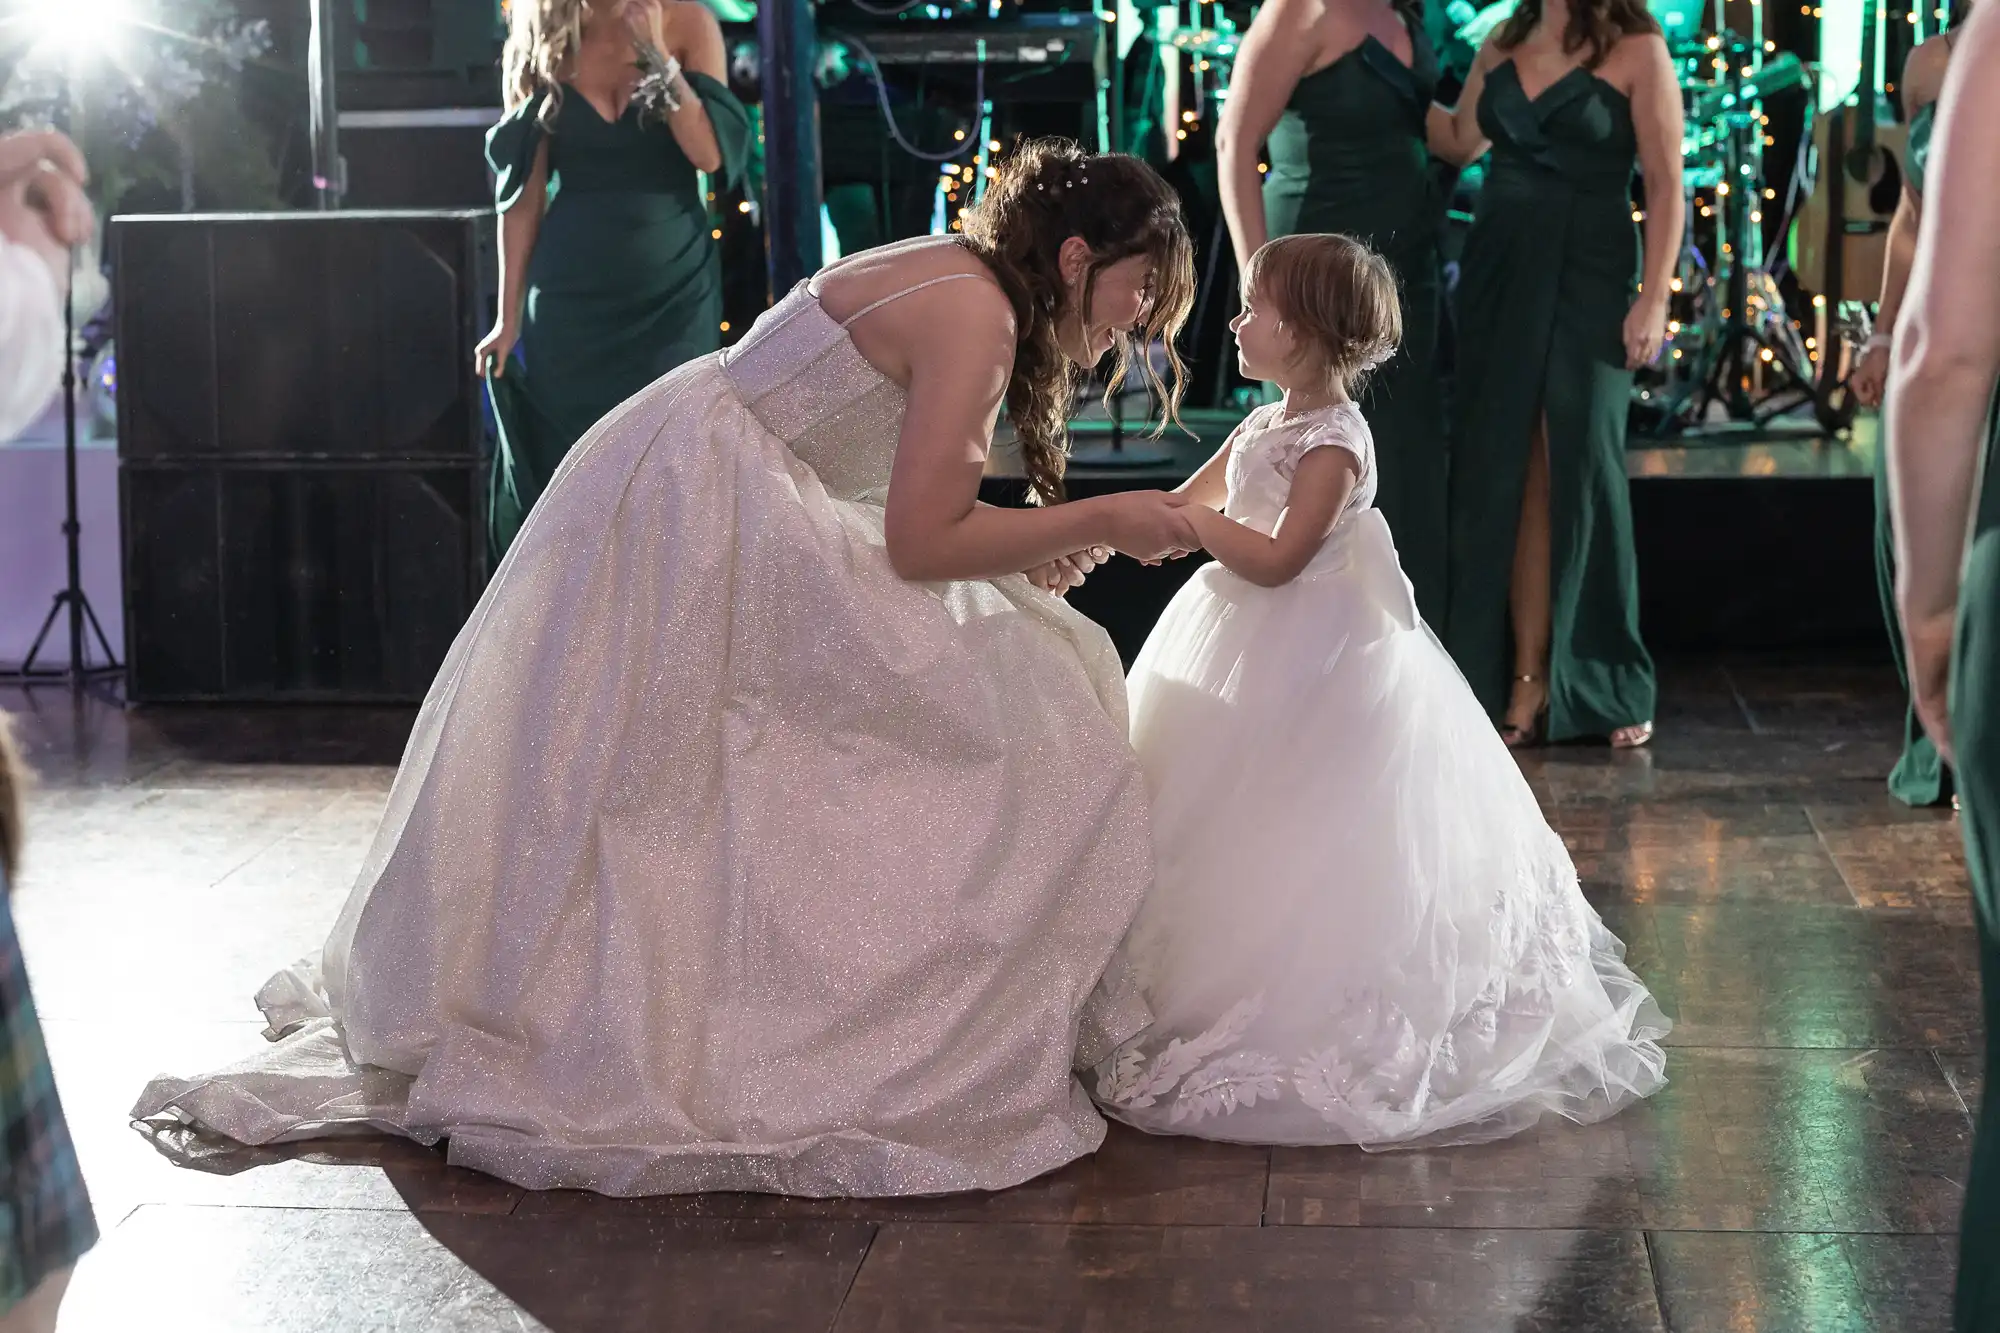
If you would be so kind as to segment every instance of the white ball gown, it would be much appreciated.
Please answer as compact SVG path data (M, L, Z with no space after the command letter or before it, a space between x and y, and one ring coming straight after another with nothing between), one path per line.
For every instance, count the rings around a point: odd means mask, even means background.
M1372 437L1351 403L1288 421L1275 403L1251 414L1234 438L1228 468L1228 515L1269 534L1277 525L1300 457L1314 447L1344 447L1360 459L1360 481L1322 549L1295 582L1266 590L1213 563L1198 571L1165 612L1129 677L1134 742L1154 792L1157 880L1126 945L1126 957L1156 1016L1154 1025L1097 1066L1093 1089L1109 1113L1143 1129L1252 1143L1449 1146L1512 1135L1548 1112L1587 1122L1662 1087L1666 1020L1581 892L1569 857L1485 713L1416 610L1385 522L1372 505L1376 482Z
M421 709L364 870L319 959L275 976L257 998L280 1041L244 1063L204 1077L153 1081L134 1116L188 1120L238 1140L264 1144L366 1126L448 1144L450 1160L531 1188L583 1188L617 1196L734 1189L817 1196L905 1195L1009 1187L1095 1150L1105 1127L1075 1075L1147 1021L1136 993L1098 985L1150 882L1152 865L1144 782L1128 746L1121 664L1104 632L1021 577L938 585L905 583L887 562L882 507L901 420L904 392L871 366L804 283L766 314L735 349L681 367L607 416L572 451L457 640Z

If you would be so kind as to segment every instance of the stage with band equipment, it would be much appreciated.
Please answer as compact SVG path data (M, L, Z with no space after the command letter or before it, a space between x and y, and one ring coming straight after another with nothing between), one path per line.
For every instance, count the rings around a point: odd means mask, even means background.
M114 249L209 255L178 288L120 271L118 408L132 698L417 698L486 572L474 543L486 456L464 346L491 313L493 225L485 178L408 169L411 162L470 159L497 110L498 21L433 40L424 60L324 61L309 72L318 215L184 216L115 223ZM1655 7L1683 76L1688 219L1665 353L1633 391L1632 471L1647 634L1659 647L1864 645L1881 641L1869 565L1869 419L1858 423L1842 384L1879 278L1905 143L1887 72L1939 17L1867 0L1789 10L1754 0L1661 0ZM1180 190L1197 243L1198 301L1183 349L1192 367L1186 435L1142 436L1154 405L1135 393L1098 407L1101 384L1078 399L1075 492L1177 483L1262 395L1236 373L1226 325L1236 306L1236 274L1216 195L1213 138L1249 9L1212 0L1065 7L1050 0L768 0L761 6L724 7L730 81L758 117L760 151L742 188L709 192L727 276L724 340L739 336L778 293L834 255L920 233L949 234L984 192L993 156L1017 135L1055 133L1149 157ZM308 308L365 321L422 296L439 355L413 357L396 372L308 356L293 373L362 375L297 401L359 402L398 426L333 447L287 430L268 355L222 374L222 358L189 370L190 343L167 336L197 307L217 346L338 347L355 332L296 318ZM1189 565L1155 571L1112 565L1077 597L1131 652ZM1459 0L1426 13L1449 67L1444 97L1515 0L1478 11ZM418 257L444 284L327 283L368 255ZM160 584L159 541L196 521L212 560ZM1481 182L1477 166L1447 176L1446 277ZM431 511L443 517L412 567L408 524ZM315 32L353 38L337 5L319 0ZM239 280L244 263L294 252L318 257ZM444 430L450 447L400 456L395 440ZM288 531L283 578L251 576ZM988 495L1003 504L1019 497L1001 459ZM238 615L244 597L284 615ZM218 639L222 620L263 628Z

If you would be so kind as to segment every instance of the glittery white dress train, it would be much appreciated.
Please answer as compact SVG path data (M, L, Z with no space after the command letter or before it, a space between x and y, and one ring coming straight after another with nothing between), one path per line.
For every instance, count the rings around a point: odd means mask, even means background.
M1134 742L1152 787L1158 877L1125 951L1157 1021L1097 1068L1093 1088L1109 1113L1147 1130L1253 1143L1441 1146L1502 1138L1552 1112L1581 1122L1600 1118L1662 1086L1667 1021L1581 893L1571 861L1493 726L1416 610L1386 525L1374 507L1374 445L1360 412L1348 404L1285 424L1276 404L1253 413L1233 440L1227 512L1267 533L1278 523L1299 458L1315 447L1343 447L1360 459L1361 481L1321 552L1294 583L1265 590L1213 564L1201 569L1167 609L1130 676Z
M1142 777L1128 748L1121 664L1103 631L1023 579L921 586L900 580L885 557L881 514L904 402L802 284L730 351L678 369L613 412L581 441L560 470L449 655L423 706L359 882L319 958L275 977L257 997L280 1041L244 1063L202 1078L155 1080L134 1115L179 1118L255 1144L366 1126L448 1143L451 1160L532 1188L581 1188L619 1195L725 1190L864 1197L1012 1186L1095 1150L1105 1127L1075 1075L1145 1023L1143 1003L1099 980L1151 881L1151 847Z

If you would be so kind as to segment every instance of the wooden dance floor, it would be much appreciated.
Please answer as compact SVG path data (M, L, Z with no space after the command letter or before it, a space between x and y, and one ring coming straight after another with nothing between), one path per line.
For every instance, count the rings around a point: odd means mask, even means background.
M250 1051L260 1038L251 994L272 970L317 947L341 904L378 815L411 714L327 709L124 711L53 690L1 692L42 774L17 910L57 1074L106 1239L80 1268L61 1326L66 1333L495 1330L1181 1333L1251 1330L1592 1333L1923 1333L1946 1328L1956 1225L1980 1074L1974 945L1957 827L1949 813L1903 811L1882 790L1899 735L1900 701L1886 665L1699 659L1667 664L1659 740L1649 753L1556 749L1525 764L1597 904L1676 1023L1665 1092L1608 1123L1584 1129L1558 1123L1499 1146L1421 1153L1243 1148L1115 1132L1097 1158L1002 1195L860 1204L726 1196L632 1200L521 1192L407 1143L367 1139L291 1152L199 1151L197 1169L173 1165L124 1119L150 1075L204 1071Z

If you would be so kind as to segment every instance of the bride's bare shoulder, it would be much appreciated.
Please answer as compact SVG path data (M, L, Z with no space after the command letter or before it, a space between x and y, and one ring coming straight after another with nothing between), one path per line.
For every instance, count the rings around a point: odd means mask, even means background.
M849 337L863 356L887 377L909 389L919 374L934 379L942 366L962 373L982 373L978 367L990 367L1003 378L1012 361L1018 333L1014 308L989 268L969 248L940 239L882 247L859 253L822 271L813 285L824 312L847 327Z
M955 311L959 319L982 322L1001 317L1012 327L1013 307L991 270L971 249L951 238L922 238L878 247L842 259L821 271L812 284L824 311L844 323L874 305L885 315L907 304L904 315L913 316L938 306ZM934 293L941 299L923 302L922 297ZM894 298L908 296L908 303Z

